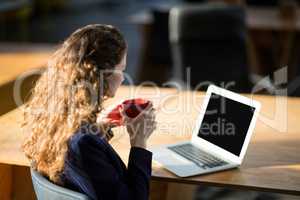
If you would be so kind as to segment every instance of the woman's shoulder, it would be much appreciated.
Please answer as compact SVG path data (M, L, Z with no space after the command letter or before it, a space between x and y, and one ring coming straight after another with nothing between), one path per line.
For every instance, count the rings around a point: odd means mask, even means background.
M107 143L103 138L98 135L97 135L86 133L77 132L70 138L69 143L69 147L72 149L81 149L86 147L93 148L91 147L103 148L107 148Z

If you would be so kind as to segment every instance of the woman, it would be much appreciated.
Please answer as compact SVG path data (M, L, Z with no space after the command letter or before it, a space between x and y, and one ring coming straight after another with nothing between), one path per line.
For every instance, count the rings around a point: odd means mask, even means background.
M152 153L146 150L146 141L156 127L155 116L152 103L134 119L127 117L124 111L121 111L130 139L131 148L129 158L128 169L108 142L112 135L112 125L104 121L97 123L97 116L102 110L103 100L114 96L118 88L124 79L123 75L126 65L126 58L127 50L126 43L118 30L110 25L89 25L74 32L55 53L49 63L47 69L38 81L33 91L32 97L26 106L23 127L27 135L23 144L23 149L26 155L32 162L32 167L55 183L87 195L92 199L110 200L119 199L134 199L141 200L148 199L149 191L149 181L151 174L151 167Z

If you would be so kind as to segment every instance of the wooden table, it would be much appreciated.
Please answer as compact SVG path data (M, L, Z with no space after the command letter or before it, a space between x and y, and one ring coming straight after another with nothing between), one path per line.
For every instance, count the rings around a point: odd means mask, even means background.
M179 178L174 175L155 162L153 164L153 180L164 182L175 182L202 185L225 186L223 187L274 192L297 195L300 195L300 125L299 121L300 111L300 98L291 98L254 95L254 98L262 103L262 109L257 124L254 135L251 141L244 161L241 167L237 169L205 175L186 178ZM115 103L123 99L140 96L153 100L155 106L161 105L157 115L158 128L148 141L150 146L177 142L189 139L191 135L192 124L194 123L197 115L197 110L201 104L204 93L200 92L195 93L186 91L179 92L174 89L159 89L160 93L152 88L143 88L138 90L134 87L128 87L124 86L119 89L115 98L108 101L106 105ZM13 191L25 189L15 186L16 183L22 181L15 173L19 172L20 168L14 171L16 167L29 166L29 163L21 151L20 146L23 135L19 125L22 120L22 107L0 117L0 126L1 130L0 139L0 163L2 163L2 171L8 170L10 177L7 177L8 182L12 182L10 189L13 194L21 194L25 196L27 192ZM128 138L124 128L114 128L115 136L112 141L112 145L118 151L125 163L127 163L129 148ZM22 170L23 180L29 172L28 169ZM1 193L1 179L0 180L0 195ZM193 101L192 94L194 94L195 100Z
M53 52L54 48L53 46L45 45L11 44L5 43L1 43L0 46L0 92L1 96L0 101L0 114L3 114L13 109L17 106L14 100L13 93L13 89L16 79L25 72L32 70L38 69L45 65L48 59ZM38 76L28 76L24 81L21 88L21 98L27 96L28 92L32 86L34 82Z

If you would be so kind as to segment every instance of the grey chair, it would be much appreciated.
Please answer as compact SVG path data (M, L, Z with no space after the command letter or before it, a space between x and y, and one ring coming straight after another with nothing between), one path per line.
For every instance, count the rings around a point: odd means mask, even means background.
M89 200L89 198L85 195L62 187L54 184L52 183L36 171L32 169L31 170L31 175L34 188L36 195L38 200Z

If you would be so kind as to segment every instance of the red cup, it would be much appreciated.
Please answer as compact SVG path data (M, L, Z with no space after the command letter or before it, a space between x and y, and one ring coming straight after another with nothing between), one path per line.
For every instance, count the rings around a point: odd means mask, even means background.
M125 123L122 121L122 117L120 111L120 110L124 109L127 116L131 118L134 118L138 116L142 110L144 110L149 104L150 102L151 101L140 98L135 98L137 99L131 99L123 101L122 103L116 106L113 110L108 113L107 117L111 123L115 124L119 126L123 125Z

